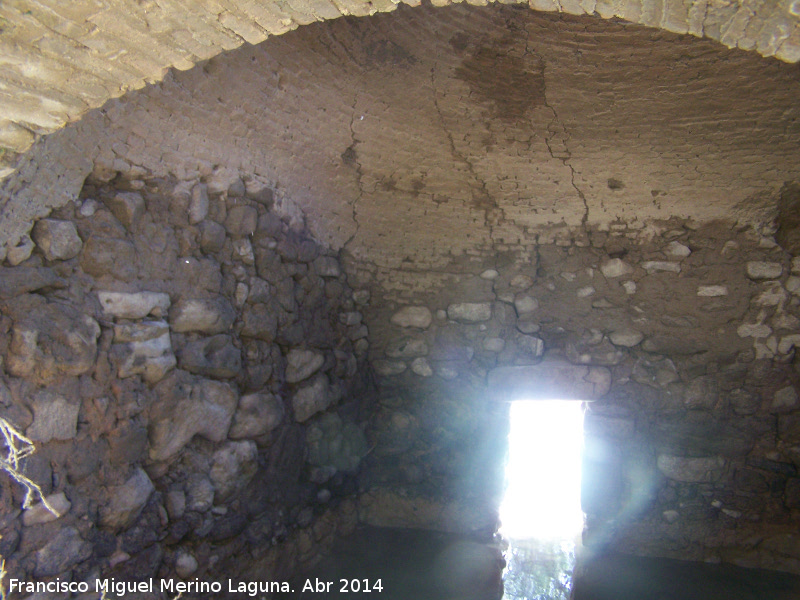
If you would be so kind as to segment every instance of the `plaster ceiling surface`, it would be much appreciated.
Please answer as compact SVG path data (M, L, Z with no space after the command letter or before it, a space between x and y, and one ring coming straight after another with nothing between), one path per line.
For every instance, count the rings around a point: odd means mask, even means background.
M730 51L714 42L597 18L535 13L523 7L418 7L362 19L348 18L310 25L259 44L234 50L110 103L35 148L22 175L5 189L31 205L77 184L58 185L44 164L74 161L77 174L87 175L93 164L134 164L150 175L188 178L226 169L261 176L304 209L314 235L335 248L345 248L358 259L393 268L406 264L435 267L472 253L521 248L546 229L609 228L620 222L636 229L675 216L704 222L723 218L746 224L769 222L780 187L800 175L797 157L800 146L800 72L796 66L742 51Z

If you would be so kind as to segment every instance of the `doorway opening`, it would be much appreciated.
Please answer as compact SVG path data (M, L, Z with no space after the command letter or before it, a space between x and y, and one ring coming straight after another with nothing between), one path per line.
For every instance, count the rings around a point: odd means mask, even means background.
M501 533L508 543L506 571L504 575L505 600L569 600L572 587L572 576L584 518L580 503L581 487L581 458L583 442L583 404L578 401L548 400L520 401L511 402L510 415L509 454L506 469L507 489L500 509Z

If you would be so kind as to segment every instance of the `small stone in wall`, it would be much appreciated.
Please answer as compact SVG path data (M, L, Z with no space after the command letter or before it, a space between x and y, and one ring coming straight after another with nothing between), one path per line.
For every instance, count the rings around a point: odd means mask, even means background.
M42 501L25 510L22 515L23 525L30 526L51 522L67 514L71 508L71 504L63 492L60 492L46 497L48 504L55 510L56 514L53 514Z
M644 338L644 333L631 329L622 329L614 331L609 334L609 338L612 344L623 347L633 347L639 344Z
M671 241L665 249L665 253L670 256L675 258L680 259L688 257L691 253L691 249L687 246L681 243L676 241Z
M181 550L177 554L175 562L175 570L177 575L182 578L185 579L189 577L197 571L198 563L193 555L185 551Z
M184 491L176 489L172 489L167 492L165 496L165 500L166 508L169 518L173 520L178 520L184 515L186 507L186 497Z
M680 517L679 512L675 510L667 510L662 512L662 516L665 521L670 524L676 522Z
M788 278L785 285L787 291L795 295L800 295L800 277L793 275Z
M125 319L141 319L151 314L158 317L165 316L170 305L170 297L167 293L147 292L128 293L116 292L98 292L98 298L105 315Z
M601 265L600 269L605 278L615 278L624 276L633 272L633 268L622 260L618 258L614 258L607 261Z
M790 353L794 349L800 347L800 334L793 334L786 336L782 337L779 343L778 348L778 352L785 355Z
M114 329L114 344L111 349L120 360L118 377L125 378L140 374L148 383L154 383L161 380L170 370L176 366L176 359L172 350L169 326L163 321L116 325Z
M746 263L746 272L748 277L755 280L776 279L780 277L783 272L783 268L782 264L774 262L750 261Z
M533 284L533 280L530 276L521 274L512 278L510 282L510 286L517 289L526 290L530 288Z
M697 289L697 297L716 297L727 296L729 292L727 287L722 285L713 285L709 286L699 286Z
M11 266L16 266L28 259L30 257L35 246L31 238L27 234L22 236L16 245L8 248L7 256L6 258Z
M227 443L213 454L209 474L209 478L215 489L215 498L218 503L230 497L233 493L247 485L258 469L257 461L258 455L256 444L251 441L235 441Z
M40 578L51 577L67 571L79 563L89 558L92 554L92 545L83 539L77 529L73 527L65 527L57 531L48 543L35 553L35 566L33 570L34 577Z
M236 256L246 265L253 265L255 262L255 257L252 245L248 238L235 239L233 243L233 248Z
M191 199L189 205L189 224L197 224L204 220L208 214L209 208L209 198L206 184L197 184L192 188L191 195Z
M403 338L388 345L384 353L391 358L411 358L425 356L429 353L429 348L427 344L424 340L416 338Z
M283 420L285 412L283 402L275 395L267 393L255 393L242 396L235 414L229 433L229 437L235 440L256 438L273 430L279 426Z
M527 315L536 311L539 307L539 303L537 299L525 294L518 294L514 299L514 306L519 316Z
M290 351L287 356L287 364L285 376L288 383L296 383L309 378L321 368L325 360L324 354L312 350L295 348Z
M330 405L332 401L328 379L324 374L317 374L310 383L302 387L296 391L292 399L292 403L295 421L299 422L303 422L307 420L316 413L326 410Z
M32 232L32 238L49 261L60 260L68 260L77 256L81 251L83 244L78 234L75 226L72 222L52 219L40 219L34 226Z
M192 475L186 483L186 506L187 510L203 513L207 512L212 508L214 500L214 488L212 483L207 477L200 475Z
M79 209L79 214L84 217L91 217L101 208L101 204L95 199L90 198L83 201Z
M486 351L495 353L502 352L505 346L505 339L498 337L489 337L483 340L483 347Z
M375 360L372 364L375 373L380 376L391 376L400 374L407 370L407 366L405 362L397 360Z
M336 258L329 256L319 256L314 260L313 264L316 272L319 276L328 278L339 277L341 274L341 268Z
M145 211L145 204L144 200L140 194L135 192L120 192L105 200L105 204L116 218L129 230L134 230L138 224Z
M241 351L233 345L231 335L217 335L211 337L199 339L188 343L180 350L178 358L180 366L187 371L205 376L217 378L233 378L241 371L242 366Z
M717 456L711 457L694 458L660 454L657 459L657 465L660 471L668 478L677 481L698 483L703 482L711 482L717 480L721 474L726 462L722 457Z
M593 286L587 286L579 288L576 292L576 296L579 298L585 298L593 295L596 291Z
M623 288L628 295L632 295L632 294L636 293L637 287L636 283L633 281L627 281L622 284Z
M748 323L740 325L737 329L738 336L743 338L747 337L762 338L766 338L772 333L772 329L767 325L763 323L746 324Z
M42 390L35 393L31 404L34 414L33 424L27 429L27 437L34 441L48 442L53 439L60 440L72 439L76 436L78 416L80 407L79 403L72 403L60 395L47 390Z
M678 273L682 270L680 264L672 262L662 261L647 261L642 263L642 267L650 274L658 272L673 272Z
M491 304L487 303L455 303L448 306L447 311L448 318L452 320L468 323L486 321L492 318Z
M370 291L366 289L362 289L354 291L352 296L353 300L357 305L362 306L369 304L370 296Z
M421 357L414 359L411 363L411 370L416 374L423 377L429 377L433 375L433 371L431 367L426 358Z
M225 221L225 227L228 233L234 237L241 237L251 235L256 231L258 223L258 215L257 211L254 207L245 205L239 205L231 208L228 212Z
M112 488L109 492L110 497L108 503L100 509L100 521L103 526L116 530L126 529L132 525L141 512L154 489L153 485L148 476L141 468L137 468L135 473L122 485Z
M778 282L774 281L770 281L760 285L762 291L753 299L753 303L762 306L779 306L783 304L789 299L789 295L786 289Z
M539 359L544 353L544 344L543 340L537 337L529 335L518 335L515 339L520 354L517 357L517 364L523 364L528 362L532 359Z
M499 276L499 272L494 269L488 269L483 271L480 275L481 278L487 280L491 280L495 279Z
M438 366L436 370L436 374L443 379L448 381L456 379L458 377L459 373L457 368L453 366L444 364Z
M788 409L790 410L797 406L798 400L798 394L796 390L793 386L787 386L777 391L773 396L772 409L775 410L783 410Z
M429 327L432 321L432 315L430 310L424 306L407 306L402 308L392 315L391 320L392 324L402 327L413 327L423 329Z
M203 252L210 253L215 253L221 251L226 241L226 232L224 227L215 221L205 220L200 223L200 247Z
M236 316L234 310L226 298L219 298L213 299L190 299L182 300L174 305L170 311L169 318L173 331L180 333L191 332L195 331L210 334L222 333L229 330Z

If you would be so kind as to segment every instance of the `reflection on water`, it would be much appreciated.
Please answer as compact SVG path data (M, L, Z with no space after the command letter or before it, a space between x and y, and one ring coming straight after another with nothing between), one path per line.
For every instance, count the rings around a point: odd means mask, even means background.
M573 571L576 559L576 542L567 540L517 540L510 543L505 555L507 563L504 575L504 600L570 600L573 584Z

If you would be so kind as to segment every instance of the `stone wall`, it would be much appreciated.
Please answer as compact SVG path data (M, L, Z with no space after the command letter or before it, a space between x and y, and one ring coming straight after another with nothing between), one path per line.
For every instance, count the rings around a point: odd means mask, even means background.
M367 450L361 403L369 389L366 373L366 329L337 256L309 236L298 208L253 178L237 178L224 190L213 190L200 180L118 179L86 182L78 200L39 220L0 268L0 415L36 447L20 467L59 513L58 519L39 503L22 511L23 488L2 475L1 551L10 578L29 580L93 581L98 575L132 582L156 576L214 580L255 569L262 577L285 575L299 564L308 564L332 537L355 526L359 465Z
M411 495L421 507L428 502L452 503L451 509L416 513L444 528L478 529L497 516L477 501L462 507L465 496L429 493L419 482L437 479L438 460L446 456L448 482L471 479L471 491L484 499L496 497L504 446L485 443L498 425L487 415L502 413L501 403L522 398L553 397L591 399L586 411L583 506L588 518L584 541L630 553L740 564L800 572L795 532L800 511L798 374L794 346L800 338L800 262L768 236L718 223L699 227L677 219L662 223L650 238L629 230L576 232L574 239L538 245L532 257L487 264L477 257L436 275L447 283L421 292L413 286L399 287L400 274L379 273L369 266L352 266L361 284L371 281L372 300L366 318L371 334L370 358L384 396L381 419L373 425L389 442L376 450L385 505L407 506ZM390 513L375 502L368 509L377 521ZM411 440L426 440L434 449L435 461ZM398 461L392 451L405 442L410 451ZM430 415L431 398L441 399L437 409Z

